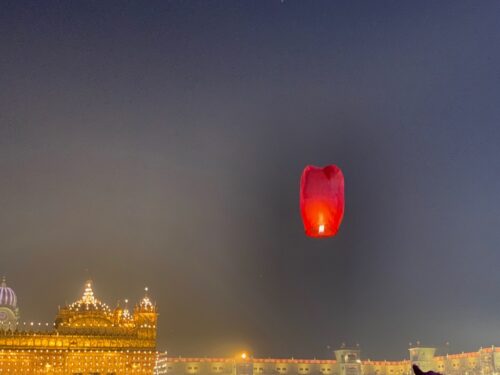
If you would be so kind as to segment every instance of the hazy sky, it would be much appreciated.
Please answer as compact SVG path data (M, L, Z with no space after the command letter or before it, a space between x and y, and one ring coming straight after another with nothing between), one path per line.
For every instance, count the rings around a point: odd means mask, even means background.
M0 270L17 293L23 321L53 321L59 305L77 300L89 275L94 281L97 295L113 307L118 299L139 300L146 284L160 309L158 347L174 355L232 355L243 347L258 356L330 357L328 346L360 343L364 358L405 359L409 341L441 347L448 340L454 352L500 343L500 2L496 1L114 1L26 2L15 0L0 3ZM298 205L299 178L304 165L339 164L346 178L346 213L338 237L319 241L304 236Z

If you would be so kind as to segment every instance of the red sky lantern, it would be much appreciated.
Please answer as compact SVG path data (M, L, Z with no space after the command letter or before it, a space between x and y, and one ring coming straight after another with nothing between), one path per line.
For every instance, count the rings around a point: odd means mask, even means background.
M344 177L340 168L334 165L330 165L323 168L312 166L307 166L304 170L301 177L300 196L300 208L303 222L306 234L311 237L330 237L336 234L342 221L344 213Z

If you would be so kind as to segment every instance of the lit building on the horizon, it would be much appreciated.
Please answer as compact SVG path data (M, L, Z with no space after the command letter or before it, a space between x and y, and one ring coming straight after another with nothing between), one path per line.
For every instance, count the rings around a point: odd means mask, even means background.
M411 366L416 364L425 371L432 370L447 375L495 375L500 373L500 348L493 347L483 348L476 352L435 356L436 349L428 347L414 347L410 350L410 359L395 361L361 360L359 349L342 348L334 352L335 359L287 359L255 358L247 356L246 358L195 358L169 357L165 354L158 354L158 362L162 365L156 369L155 375L167 374L172 375L409 375L413 374Z
M184 375L412 375L411 365L416 364L424 371L432 370L448 375L500 375L500 348L492 347L482 348L476 352L456 354L436 355L436 348L418 346L409 349L409 359L397 361L362 360L359 348L340 348L334 352L334 359L303 359L255 358L245 352L235 357L217 358L200 358L168 357L166 352L156 352L157 321L158 315L156 306L151 300L147 292L131 312L126 301L123 307L118 306L112 309L95 297L91 281L86 283L82 297L72 304L59 308L54 324L50 327L31 323L20 324L17 297L4 278L0 287L0 374L41 374L100 375L155 374Z
M91 281L87 282L82 297L74 303L60 308L53 326L30 324L20 324L16 296L13 290L7 287L4 279L0 291L0 318L2 322L0 329L0 373L21 374L45 374L49 373L78 375L89 374L97 375L140 374L152 374L156 361L157 307L146 293L131 313L126 303L123 308L119 306L113 309L95 297Z

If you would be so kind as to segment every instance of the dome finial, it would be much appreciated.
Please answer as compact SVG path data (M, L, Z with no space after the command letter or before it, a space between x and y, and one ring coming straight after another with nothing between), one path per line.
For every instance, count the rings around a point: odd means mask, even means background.
M150 309L154 308L153 307L153 304L150 299L148 295L148 291L149 289L147 286L144 288L145 294L143 298L140 302L140 304L141 308Z
M81 299L82 302L86 304L94 304L96 303L96 299L92 288L92 282L91 280L87 280L85 287L84 293Z
M123 310L123 315L122 315L125 320L131 320L132 318L132 317L129 310L128 305L128 299L125 299L124 302L125 302L125 306Z
M4 274L2 277L1 287L5 287L7 286L6 281L6 277Z

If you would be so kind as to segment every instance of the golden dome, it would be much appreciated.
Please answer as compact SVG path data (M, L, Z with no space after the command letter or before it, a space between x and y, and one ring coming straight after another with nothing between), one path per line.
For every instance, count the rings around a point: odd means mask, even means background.
M113 327L114 323L114 315L109 306L96 298L94 294L91 281L86 281L85 288L82 297L73 303L60 309L55 323L57 329L61 332L74 330L83 331L86 333L95 333Z
M92 281L88 280L86 284L84 292L81 298L68 306L71 311L79 312L92 311L96 311L111 312L109 306L97 299L94 295L92 287Z

